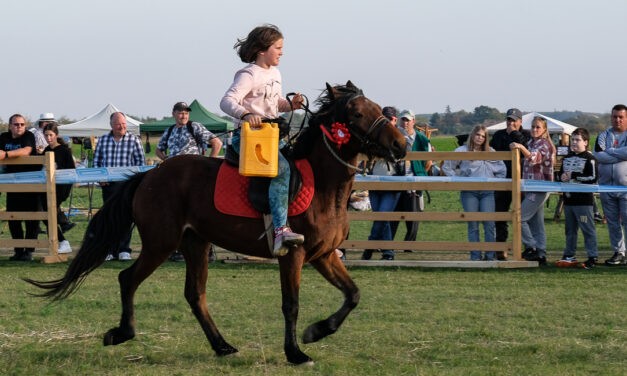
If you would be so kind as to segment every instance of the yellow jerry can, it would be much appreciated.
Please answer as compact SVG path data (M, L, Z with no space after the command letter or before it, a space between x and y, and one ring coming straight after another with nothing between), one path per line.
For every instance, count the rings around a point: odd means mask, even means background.
M241 129L240 153L239 166L239 173L244 176L275 177L278 172L278 159L279 129L277 123L262 123L260 128L251 128L249 122L243 122Z

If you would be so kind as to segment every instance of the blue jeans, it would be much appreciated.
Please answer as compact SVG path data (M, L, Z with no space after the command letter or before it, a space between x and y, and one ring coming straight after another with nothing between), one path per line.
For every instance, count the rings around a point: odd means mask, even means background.
M462 191L460 194L462 206L465 212L495 212L494 191ZM468 234L468 242L480 242L479 222L475 221L467 222ZM495 242L495 221L482 221L483 225L485 242ZM470 260L474 261L478 261L482 259L481 251L470 251ZM486 260L495 260L496 255L494 251L490 251L485 254Z
M378 212L393 212L395 208L401 192L395 191L370 191L369 194L370 203L373 211ZM368 240L393 240L391 230L390 221L374 221L371 230ZM394 250L384 249L381 254L385 255L394 256Z
M609 234L610 244L614 252L625 254L625 245L624 234L627 233L627 193L611 192L602 192L600 195L603 210L607 220L607 226Z
M548 197L549 193L545 192L527 192L521 204L521 229L522 241L526 248L535 248L539 257L546 257L546 237L544 223L544 203Z
M592 205L575 206L569 205L564 205L566 245L563 254L574 258L577 247L578 229L581 228L584 238L584 243L588 258L597 258L597 238Z
M287 225L288 214L288 210L290 171L289 163L285 157L279 151L278 158L278 172L277 176L271 179L269 190L269 202L274 228L282 227ZM238 154L240 150L240 133L238 132L232 137L232 146ZM285 143L282 139L279 144L279 149L285 145Z

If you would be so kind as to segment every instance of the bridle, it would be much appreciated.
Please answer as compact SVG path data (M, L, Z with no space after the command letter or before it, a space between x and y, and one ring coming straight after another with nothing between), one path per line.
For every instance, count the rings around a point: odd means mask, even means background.
M384 125L390 122L385 116L381 115L371 123L368 129L365 133L363 132L351 122L349 121L347 125L348 133L358 139L360 143L359 150L367 155L369 161L373 159L368 150L374 147L378 147L378 144L372 141L370 135L372 134L383 125ZM358 173L364 173L367 169L350 164L341 158L330 144L328 140L329 136L328 132L322 131L322 137L325 145L330 154L341 164L344 166L354 170ZM356 93L347 98L345 108L347 108L353 100L364 97L362 93ZM323 123L319 126L324 129L326 128ZM338 143L338 151L340 146Z

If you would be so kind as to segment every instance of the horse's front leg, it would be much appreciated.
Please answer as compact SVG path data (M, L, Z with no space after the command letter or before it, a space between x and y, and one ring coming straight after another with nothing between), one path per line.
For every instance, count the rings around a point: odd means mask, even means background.
M313 363L312 359L307 355L301 351L298 345L296 334L296 329L299 310L299 292L302 267L305 253L301 247L297 249L293 249L285 256L279 258L282 298L282 310L285 322L285 328L284 349L288 362L295 364L300 364Z
M332 251L327 255L310 262L328 281L343 292L345 298L343 304L339 310L326 319L315 323L305 329L302 342L307 343L315 342L323 338L336 332L350 312L357 306L360 298L359 290L350 277L344 265L337 254Z

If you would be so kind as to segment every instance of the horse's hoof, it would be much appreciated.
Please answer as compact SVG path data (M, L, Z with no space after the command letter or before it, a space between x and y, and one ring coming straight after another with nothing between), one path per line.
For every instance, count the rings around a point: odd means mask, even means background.
M215 350L216 354L219 356L226 356L236 354L238 353L238 349L235 348L229 345L225 345L227 346L224 346L219 349Z
M133 338L134 338L134 333L129 333L125 334L118 328L113 328L106 333L103 338L103 345L106 346L113 345L117 345Z
M296 364L297 366L302 367L313 367L315 364L316 363L312 360L310 360L300 364Z
M329 330L325 320L316 323L312 324L306 328L303 334L303 343L308 344L306 343L311 343L316 342L329 335L334 333L334 331Z
M298 351L298 353L294 355L287 355L287 359L289 363L291 363L295 365L303 365L307 366L308 365L310 366L314 364L313 360L311 358L301 351Z

